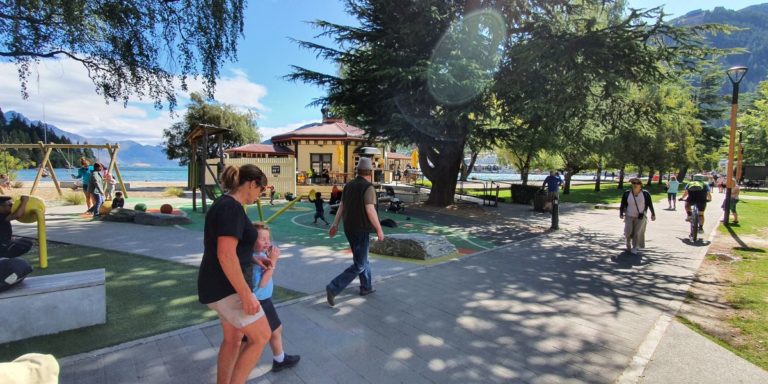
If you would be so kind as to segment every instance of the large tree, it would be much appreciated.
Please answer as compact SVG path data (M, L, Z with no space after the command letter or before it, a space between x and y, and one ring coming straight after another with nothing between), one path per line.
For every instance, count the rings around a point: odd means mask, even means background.
M744 148L744 164L749 165L758 165L768 163L768 81L761 81L758 86L753 99L747 107L745 112L741 113L738 121L742 128Z
M679 59L699 53L700 45L697 33L710 27L681 28L666 24L659 10L631 11L625 16L614 11L614 1L586 0L578 2L543 0L450 1L446 0L401 1L387 0L346 0L347 10L360 20L359 26L346 26L323 21L314 22L326 35L335 39L340 49L303 41L300 45L318 51L320 56L340 64L342 74L326 74L298 67L287 78L327 86L328 95L314 102L336 106L345 118L361 126L373 138L397 142L413 142L418 144L421 168L434 185L426 204L442 206L452 203L458 174L467 140L482 123L476 116L489 109L489 92L498 92L503 105L510 107L510 116L516 116L531 100L524 90L539 89L533 105L541 108L544 132L555 132L560 123L573 121L573 114L579 112L593 93L608 98L621 89L620 82L655 82L667 75L661 66L686 64ZM611 22L605 25L589 14L609 4ZM529 110L522 116L534 116Z
M201 94L192 93L190 103L184 117L183 121L177 122L163 131L164 143L164 151L170 160L178 159L181 165L189 164L191 145L187 142L187 137L193 128L201 124L211 125L231 130L224 135L223 142L225 148L230 148L260 141L260 136L255 123L255 115L249 111L239 111L235 107L225 104L206 101ZM210 145L208 157L217 157L216 146Z
M159 109L166 101L171 110L176 105L175 80L179 78L181 89L186 90L188 77L202 76L207 96L212 96L221 65L226 61L236 59L237 41L242 35L245 0L141 0L129 1L95 0L0 0L0 59L17 63L22 96L27 97L27 85L35 63L43 59L69 58L82 64L96 87L96 92L109 101L127 102L131 97L150 98Z

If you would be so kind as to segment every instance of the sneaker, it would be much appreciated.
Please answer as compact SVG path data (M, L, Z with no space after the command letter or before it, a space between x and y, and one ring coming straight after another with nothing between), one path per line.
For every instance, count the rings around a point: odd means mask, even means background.
M689 216L687 217L686 217L685 221L688 222L692 221L691 220L691 217Z
M703 233L704 231L703 227L701 226L699 226L698 231L699 233Z
M326 298L328 303L331 307L335 306L335 296L330 289L331 288L326 287Z
M376 292L376 290L372 288L373 289L368 290L360 288L360 296L366 296L371 294L375 292Z
M635 247L630 250L630 251L633 255L637 255L639 251L638 252L638 248Z
M300 355L291 355L285 354L283 361L279 363L273 360L272 372L278 372L285 369L294 367L300 360Z

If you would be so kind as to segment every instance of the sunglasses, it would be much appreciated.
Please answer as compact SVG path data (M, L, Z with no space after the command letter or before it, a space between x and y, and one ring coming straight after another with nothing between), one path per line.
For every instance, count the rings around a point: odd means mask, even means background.
M639 182L633 182L630 184L635 185L640 185L643 183Z

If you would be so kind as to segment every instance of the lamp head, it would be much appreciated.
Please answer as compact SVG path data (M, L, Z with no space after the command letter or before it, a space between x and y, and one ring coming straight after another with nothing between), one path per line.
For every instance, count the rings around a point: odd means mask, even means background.
M748 68L743 66L736 66L732 67L726 71L730 80L734 84L739 84L748 70Z

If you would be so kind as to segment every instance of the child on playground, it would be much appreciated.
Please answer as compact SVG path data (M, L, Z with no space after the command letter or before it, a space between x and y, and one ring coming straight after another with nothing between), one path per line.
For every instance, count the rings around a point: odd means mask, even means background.
M0 174L0 195L3 195L10 192L11 186L10 182L10 178L5 174Z
M104 181L101 174L103 167L100 163L95 163L93 166L88 184L88 188L93 204L89 210L93 213L93 217L95 218L100 216L100 208L104 201Z
M108 200L112 200L113 198L112 193L116 184L116 181L112 175L108 170L105 170L103 176L103 177L105 184L106 189L105 194L105 199Z
M324 209L323 207L324 201L321 197L321 193L320 192L316 192L314 201L316 212L315 212L313 224L317 224L317 220L319 219L323 221L326 225L330 224L325 220L324 215Z
M117 191L115 194L114 198L112 200L112 209L121 208L125 207L124 206L125 201L123 197L123 193L121 191Z
M263 265L270 265L270 268L259 271L259 267L254 269L253 278L253 291L259 301L270 326L272 333L269 341L273 356L273 361L272 372L278 372L284 369L294 367L300 360L300 355L289 355L284 353L282 341L282 325L271 299L273 291L274 285L272 277L280 254L279 249L271 244L270 231L269 227L265 224L261 223L254 223L257 233L257 239L254 246L253 264L257 264L258 258L267 258L271 261Z

